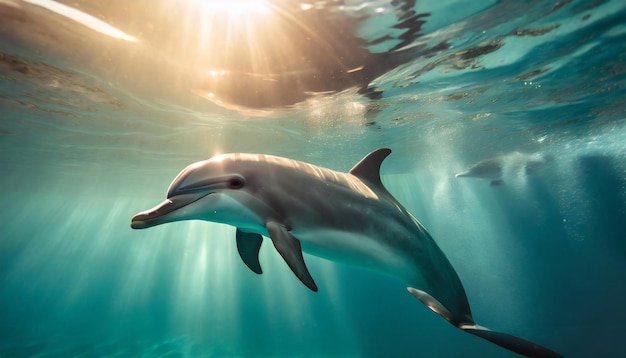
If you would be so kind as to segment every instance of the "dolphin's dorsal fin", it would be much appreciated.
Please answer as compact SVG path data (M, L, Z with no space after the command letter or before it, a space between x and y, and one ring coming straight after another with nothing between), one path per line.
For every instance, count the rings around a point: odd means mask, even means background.
M278 222L271 221L266 223L266 227L273 243L276 249L286 262L296 276L311 290L317 292L318 289L305 264L302 253L300 241L293 237L284 225L279 224Z
M263 238L260 234L252 233L246 233L237 228L236 233L236 243L239 254L246 266L254 272L258 274L262 274L262 270L259 261L258 257Z
M391 150L387 148L381 148L372 152L367 155L348 172L362 180L363 180L380 188L384 188L384 187L380 178L380 168L383 161L391 152Z

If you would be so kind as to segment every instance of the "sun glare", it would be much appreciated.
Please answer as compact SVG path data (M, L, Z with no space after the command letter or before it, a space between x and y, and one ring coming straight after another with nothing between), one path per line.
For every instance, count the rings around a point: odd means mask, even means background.
M182 37L185 56L193 62L191 66L196 72L193 93L224 108L234 110L246 116L266 116L268 110L304 101L311 86L315 89L321 81L317 76L318 72L333 72L325 67L327 61L334 65L331 47L319 34L322 21L320 13L309 13L289 2L277 2L244 0L228 1L211 1L189 0L184 3L185 17L178 22ZM318 57L322 50L326 53L321 61ZM321 51L315 51L315 47L321 47ZM323 66L314 64L323 61Z
M257 55L263 51L261 45L268 37L273 35L274 10L270 4L264 1L246 0L235 0L231 1L221 0L189 0L185 7L187 11L187 18L179 23L183 26L184 37L188 39L195 39L196 43L190 42L188 46L191 53L205 59L205 75L216 80L229 75L227 67L231 66L244 72L254 73L259 67Z
M246 14L267 14L271 13L270 7L267 2L260 0L211 0L207 1L203 0L192 0L195 4L193 5L198 5L207 10L218 12L226 13L234 16Z
M127 34L120 30L97 18L70 6L65 5L51 0L23 0L24 2L39 6L58 14L64 16L93 30L114 38L132 42L137 42L136 38Z

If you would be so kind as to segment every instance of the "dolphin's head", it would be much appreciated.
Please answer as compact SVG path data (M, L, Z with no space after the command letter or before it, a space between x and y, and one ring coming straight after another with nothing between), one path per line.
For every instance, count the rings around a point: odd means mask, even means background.
M197 219L238 225L241 220L247 223L256 219L256 214L252 213L245 203L252 197L245 190L247 183L246 175L240 170L232 170L219 156L208 160L195 163L182 170L170 185L167 192L167 199L155 207L137 214L131 218L131 227L136 230L176 221Z

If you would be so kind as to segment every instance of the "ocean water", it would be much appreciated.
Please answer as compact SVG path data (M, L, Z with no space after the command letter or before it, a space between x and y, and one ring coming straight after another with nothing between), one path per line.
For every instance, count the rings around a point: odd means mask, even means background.
M626 8L624 1L361 1L293 2L169 0L107 1L0 0L0 295L0 357L517 357L514 353L455 329L412 297L399 279L304 254L305 260L320 289L316 294L303 286L267 242L259 252L264 275L253 275L237 255L234 227L199 221L178 222L138 231L129 228L130 217L163 201L169 182L188 164L225 152L272 153L345 172L374 148L387 147L394 151L382 166L382 180L391 193L424 224L460 274L477 323L542 344L568 357L626 357L622 334L626 329Z

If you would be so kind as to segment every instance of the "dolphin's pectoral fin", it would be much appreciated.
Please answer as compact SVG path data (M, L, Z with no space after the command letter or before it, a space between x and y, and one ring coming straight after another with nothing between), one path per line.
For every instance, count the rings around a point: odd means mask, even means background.
M267 230L274 245L277 250L297 277L311 290L317 292L318 289L305 264L302 253L300 242L290 234L286 227L276 222L268 222L266 225Z
M464 331L489 341L509 350L528 357L543 358L558 358L563 356L549 349L529 341L504 333L489 330L488 328L476 325L462 325L458 327Z
M244 263L254 272L258 274L262 274L262 270L259 261L258 257L263 238L260 234L252 233L246 233L237 228L236 233L236 242L238 251Z
M380 168L383 161L391 152L391 150L387 148L381 148L370 153L366 156L349 171L349 173L378 187L385 189L380 178Z

